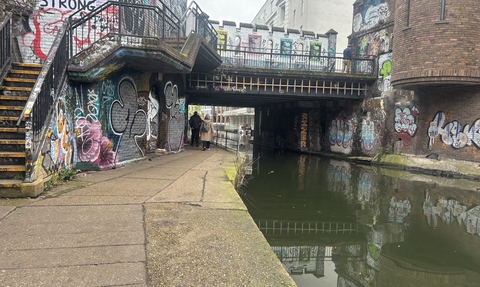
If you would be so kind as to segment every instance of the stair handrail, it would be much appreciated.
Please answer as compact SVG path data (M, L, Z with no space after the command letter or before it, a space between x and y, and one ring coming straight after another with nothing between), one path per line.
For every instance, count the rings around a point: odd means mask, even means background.
M192 1L183 15L181 19L181 25L186 27L187 31L187 35L191 33L197 33L204 37L209 43L215 51L217 50L218 34L216 30L208 19L209 17L200 7L195 1ZM194 24L188 32L187 22L190 18L188 17L193 14L194 16Z
M3 80L3 79L7 73L10 66L11 66L12 56L11 47L13 42L12 39L12 23L11 16L6 13L0 25L0 84Z
M65 20L63 24L59 29L45 60L39 75L35 83L19 118L16 125L19 129L22 121L25 120L25 145L26 157L25 162L26 168L24 182L31 182L32 164L38 159L41 148L46 137L46 132L42 132L48 125L52 118L55 105L54 104L58 99L66 79L68 62L68 40L67 33L69 21Z
M87 14L79 11L69 16L70 26L70 57L73 57L88 48L99 40L104 37L119 36L129 36L162 39L175 37L179 43L181 30L180 18L175 15L172 10L162 2L159 3L162 6L138 4L116 1L107 1L93 11ZM142 14L153 18L151 29L144 30L142 33L138 33L126 30L124 23L128 15L127 11L131 12L137 10L147 10L155 13L152 14ZM75 46L75 39L84 38L84 29L76 29L83 28L90 20L96 28L103 30L88 35L91 44L84 46L82 44ZM117 11L116 17L112 19L103 19L97 22L97 19L102 18L102 13L109 13L109 11ZM104 25L102 27L98 27L94 24ZM140 21L139 25L145 24ZM133 20L139 21L137 18Z

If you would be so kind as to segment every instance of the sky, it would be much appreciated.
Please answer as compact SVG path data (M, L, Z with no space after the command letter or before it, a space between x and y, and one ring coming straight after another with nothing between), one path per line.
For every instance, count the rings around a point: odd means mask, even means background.
M241 22L246 23L250 23L259 11L260 9L267 0L195 0L195 1L201 9L204 12L210 16L209 20L216 20L220 21L225 20L233 21L237 23ZM187 7L193 1L189 0L187 2Z

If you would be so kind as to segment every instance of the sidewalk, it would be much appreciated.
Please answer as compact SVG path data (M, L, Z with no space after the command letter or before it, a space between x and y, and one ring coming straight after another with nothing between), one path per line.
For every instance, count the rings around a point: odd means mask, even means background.
M80 174L78 179L56 188L37 199L27 200L0 200L0 286L162 286L166 287L175 286L296 286L283 267L256 226L225 173L225 169L233 172L233 154L215 146L209 151L187 147L186 151L176 154L164 155L113 170Z

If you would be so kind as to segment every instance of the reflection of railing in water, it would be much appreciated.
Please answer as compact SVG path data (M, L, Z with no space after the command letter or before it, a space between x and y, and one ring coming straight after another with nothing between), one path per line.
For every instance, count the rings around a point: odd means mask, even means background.
M256 220L257 225L260 230L265 234L274 234L278 235L285 234L317 234L321 233L338 234L357 234L360 232L357 224L348 222L306 222L288 221L266 220Z

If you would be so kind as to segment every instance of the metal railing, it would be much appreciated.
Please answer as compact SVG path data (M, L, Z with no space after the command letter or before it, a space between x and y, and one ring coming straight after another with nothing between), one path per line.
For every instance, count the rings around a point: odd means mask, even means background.
M230 46L225 49L218 48L217 50L221 57L223 66L228 66L271 69L292 70L318 71L323 72L340 73L344 72L343 65L343 58L339 55L334 57L320 54L313 54L307 50L293 50L283 51L280 49L258 49L246 47L234 47ZM353 58L351 61L351 69L350 73L357 74L374 74L374 60L370 58Z
M69 17L70 25L70 56L74 56L88 48L94 43L105 37L110 37L109 40L115 39L123 44L130 45L143 45L142 38L165 39L175 39L179 46L183 32L180 26L180 20L164 3L160 1L158 6L145 5L113 1L108 1L90 13L86 14L80 10Z
M6 75L11 64L11 51L12 35L11 31L12 25L11 17L7 15L0 24L0 83Z
M204 13L196 2L192 1L189 6L187 10L182 18L182 25L185 25L186 29L187 35L193 32L197 33L204 37L215 50L217 49L218 38L218 34L213 26L208 19L210 17L205 13Z
M35 162L38 157L43 143L46 137L45 129L47 128L53 114L54 108L54 104L57 100L65 83L68 60L68 39L67 35L68 21L65 21L59 30L44 63L25 106L17 122L17 126L20 127L24 119L26 132L25 137L25 145L27 157L26 160L26 167L25 182L31 181L31 162Z
M216 130L213 138L212 143L223 148L239 152L242 146L248 145L251 138L251 134L247 134L243 131L244 132L238 132L224 131Z

